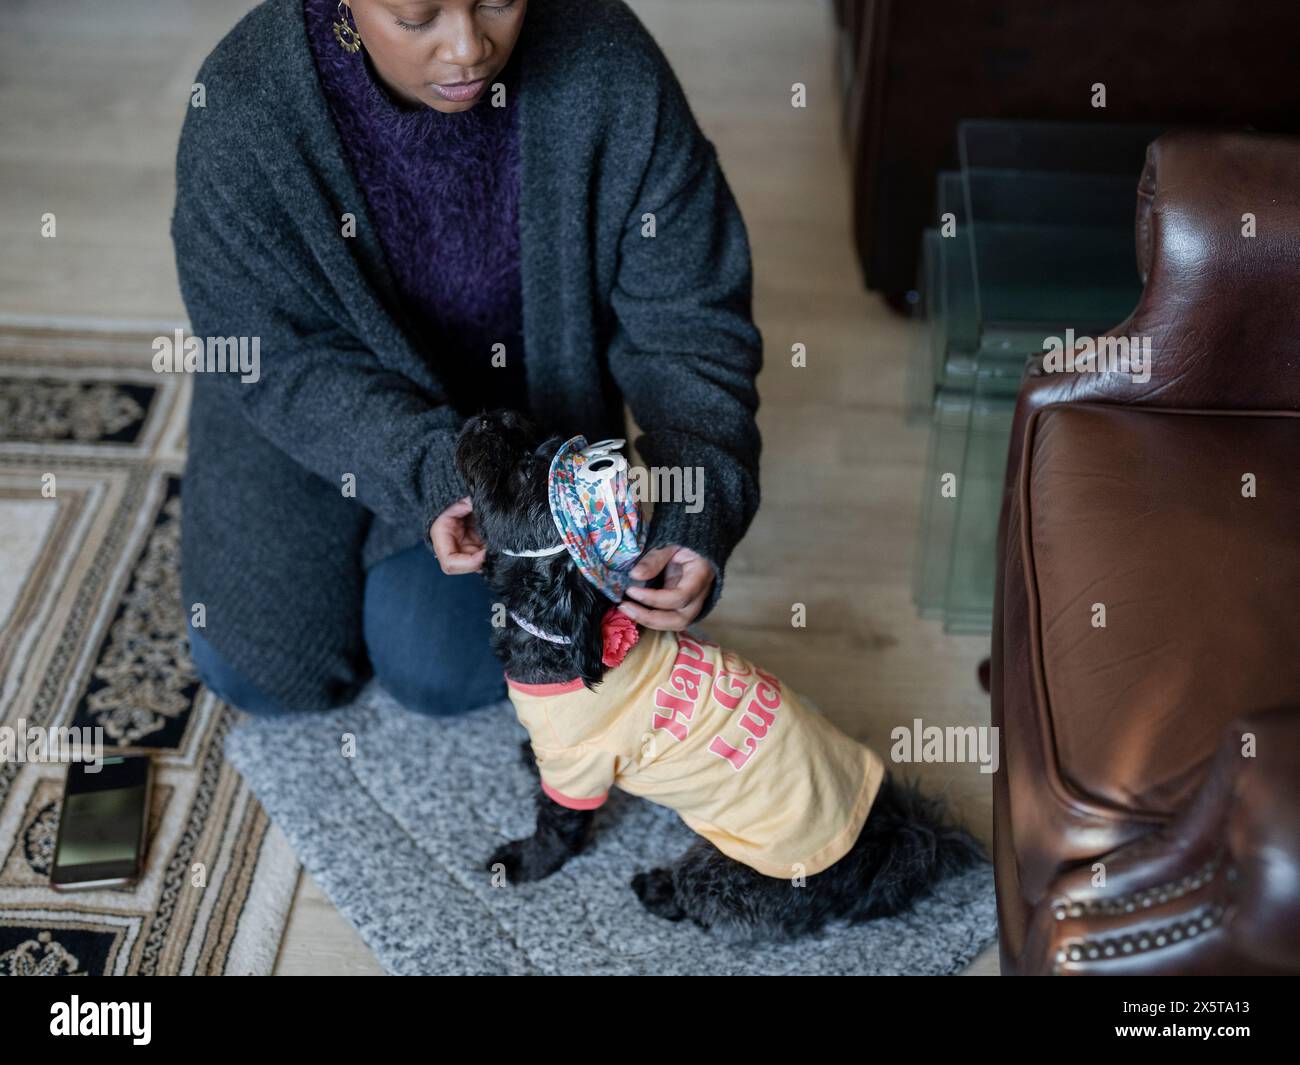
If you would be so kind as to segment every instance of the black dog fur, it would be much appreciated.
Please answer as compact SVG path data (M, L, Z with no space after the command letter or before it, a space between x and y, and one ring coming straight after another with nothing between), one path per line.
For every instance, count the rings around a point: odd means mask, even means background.
M830 868L806 878L802 886L762 874L726 856L701 838L670 866L636 874L630 884L646 910L670 921L688 919L735 942L794 938L820 929L831 918L860 922L905 911L937 881L987 859L976 839L949 821L941 803L887 774L854 848ZM472 496L476 527L488 550L482 572L499 601L546 631L569 635L574 642L565 646L535 638L511 622L493 630L493 649L512 678L525 683L561 682L578 676L591 688L603 678L601 619L610 602L574 568L567 553L521 558L502 554L503 549L522 550L549 546L557 540L546 497L550 461L565 438L544 435L526 417L509 410L470 417L458 438L456 460ZM595 812L570 810L538 792L535 834L497 848L487 867L502 866L511 881L537 880L552 874L590 842Z

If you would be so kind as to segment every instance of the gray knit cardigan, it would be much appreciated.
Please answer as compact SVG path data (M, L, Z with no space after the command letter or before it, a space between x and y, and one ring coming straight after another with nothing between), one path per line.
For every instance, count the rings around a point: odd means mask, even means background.
M305 34L301 0L268 0L245 17L207 58L198 75L207 103L188 111L179 147L172 232L182 292L194 336L260 338L261 377L253 384L230 373L196 373L183 492L182 596L187 613L202 602L208 643L262 692L301 709L325 708L349 697L366 677L361 601L366 566L401 547L425 542L434 516L467 491L452 465L453 442L465 415L446 404L435 345L411 326L397 300L387 263L323 97ZM762 344L751 317L751 259L745 227L715 156L658 46L622 0L531 0L517 49L521 172L520 229L524 359L531 410L560 432L599 437L622 434L624 400L644 433L636 443L647 465L704 469L704 507L696 513L672 502L656 505L649 545L683 544L708 557L719 574L708 608L716 602L727 558L750 524L759 501L756 377ZM356 218L355 236L343 235L348 214Z

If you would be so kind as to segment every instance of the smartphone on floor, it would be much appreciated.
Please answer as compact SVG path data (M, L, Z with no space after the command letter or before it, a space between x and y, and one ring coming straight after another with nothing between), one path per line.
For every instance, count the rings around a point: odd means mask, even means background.
M69 765L50 882L54 889L64 891L135 885L142 874L152 782L151 759L146 755L106 755L99 764L99 772L87 772L88 764L75 762Z

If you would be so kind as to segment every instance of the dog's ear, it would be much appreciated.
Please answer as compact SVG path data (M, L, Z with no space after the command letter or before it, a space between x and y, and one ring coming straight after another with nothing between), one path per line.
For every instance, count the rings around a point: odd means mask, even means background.
M605 674L602 619L611 604L605 596L597 589L566 559L559 582L558 595L552 591L547 619L552 631L567 633L571 638L575 672L588 687L598 683Z
M605 597L595 589L590 589L597 601L586 615L584 624L574 636L577 672L589 689L602 680L607 668L604 663L604 637L602 619L611 605ZM579 577L590 588L589 582Z

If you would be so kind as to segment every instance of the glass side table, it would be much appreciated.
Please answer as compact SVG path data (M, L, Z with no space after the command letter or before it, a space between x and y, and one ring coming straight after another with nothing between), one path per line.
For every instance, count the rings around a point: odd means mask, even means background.
M1135 191L1148 143L1162 132L1158 127L971 120L958 129L961 170L941 173L936 184L937 226L923 233L920 285L928 332L907 379L907 406L913 414L930 406L931 434L923 492L921 531L913 577L915 602L922 616L942 620L947 632L987 633L991 625L996 559L996 533L1011 423L1026 358L1043 350L1047 339L1073 329L1078 336L1095 335L1121 322L1135 306L1141 290L1135 262L1133 230Z

